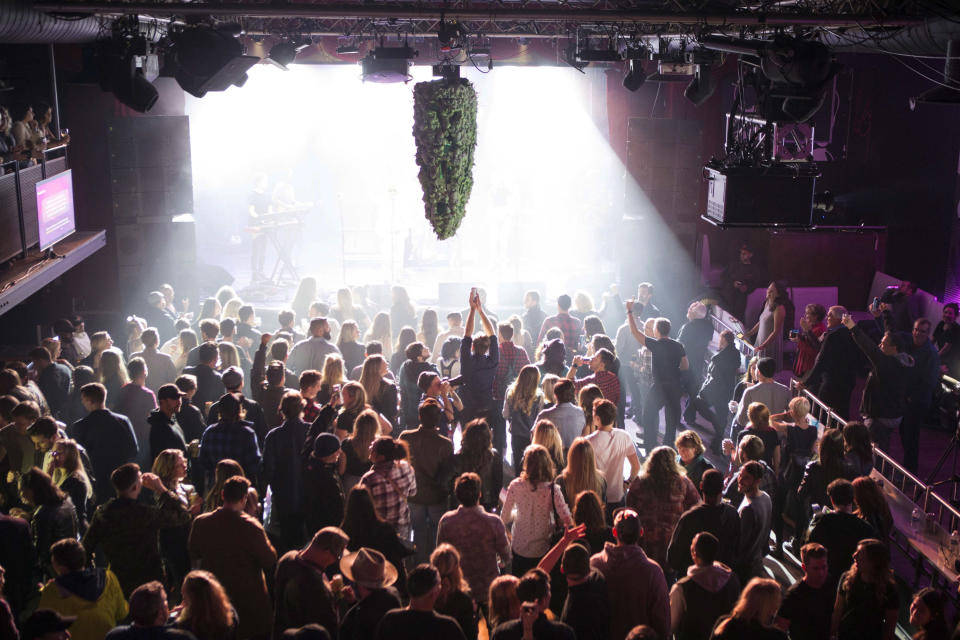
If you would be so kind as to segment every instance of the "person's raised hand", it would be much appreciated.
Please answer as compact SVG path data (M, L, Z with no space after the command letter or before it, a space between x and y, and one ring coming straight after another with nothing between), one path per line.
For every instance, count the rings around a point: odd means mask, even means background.
M150 472L141 473L141 480L143 487L151 490L155 492L159 492L166 491L166 487L163 484L159 476Z
M630 298L632 299L628 299L625 303L626 310L628 314L632 314L635 302L634 299Z
M842 318L842 322L845 327L852 330L856 326L855 322L850 314L843 314Z
M810 329L810 324L807 320L805 316L800 319L800 328L804 331L809 331Z
M723 439L722 444L722 450L724 455L728 456L732 455L735 450L735 445L731 439Z
M586 536L586 524L584 523L566 529L563 535L563 540L567 544Z

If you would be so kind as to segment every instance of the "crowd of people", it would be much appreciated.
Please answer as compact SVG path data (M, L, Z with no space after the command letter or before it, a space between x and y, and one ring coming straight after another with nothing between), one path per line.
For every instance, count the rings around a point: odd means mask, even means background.
M889 542L893 520L883 492L870 476L874 452L903 423L933 399L927 375L937 376L940 359L926 320L915 320L909 346L898 334L898 298L872 306L876 321L856 324L841 307L809 306L799 331L789 334L780 286L771 283L757 334L757 355L742 374L736 335L723 331L711 356L712 328L704 301L693 302L678 333L653 302L654 286L646 282L624 303L612 288L598 311L586 293L558 296L556 312L548 316L536 290L524 295L524 312L501 321L486 307L483 289L473 289L463 312L418 311L401 287L394 287L393 304L383 311L359 292L341 288L330 303L319 298L316 281L307 277L273 330L228 286L187 314L167 285L150 294L141 317L131 315L122 349L105 330L88 334L81 318L55 320L51 337L0 371L0 586L0 639L49 640L356 638L777 639L893 639L901 603L891 573ZM798 342L795 372L804 385L842 410L854 388L844 376L870 370L859 421L832 430L812 419L809 402L775 380L789 338ZM949 638L945 594L926 589L909 606L916 639ZM783 557L784 547L802 560L802 577L785 591L763 565L767 555Z
M50 127L53 121L53 112L49 104L42 102L31 104L24 101L17 101L12 104L10 108L0 105L0 164L4 165L0 170L0 174L11 171L14 162L22 168L38 162L43 158L43 154L48 148L69 144L69 131L65 130L53 132ZM11 162L11 167L4 166Z

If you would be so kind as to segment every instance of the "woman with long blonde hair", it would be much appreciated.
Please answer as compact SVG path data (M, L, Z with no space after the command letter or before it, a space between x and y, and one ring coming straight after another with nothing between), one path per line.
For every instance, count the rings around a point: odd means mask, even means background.
M560 380L559 376L552 374L547 374L542 376L541 383L541 389L544 395L545 404L543 408L546 409L553 407L557 404L556 396L554 390L555 386Z
M386 358L379 354L371 354L363 363L359 382L365 391L367 403L386 418L392 425L396 425L399 411L398 406L398 400L399 392L396 384L386 377L389 371L389 367Z
M46 472L60 489L70 496L77 511L79 532L82 534L86 531L88 508L94 497L93 487L87 475L82 463L79 446L74 439L58 439L54 445Z
M721 617L711 636L711 640L786 640L787 635L772 625L775 616L780 606L782 598L781 588L775 580L754 577L747 585L730 615Z
M187 462L183 452L178 449L165 449L158 454L152 465L152 472L158 476L165 487L176 495L184 509L189 510L194 517L203 510L203 501L193 486L182 482L187 474ZM175 587L179 586L180 582L190 569L190 559L188 547L190 523L176 527L161 529L160 534L160 548L170 583ZM159 496L156 496L157 504L160 504ZM174 588L173 597L177 595Z
M236 367L242 370L242 366L239 353L237 347L231 343L227 342L221 342L217 344L220 361L218 370L222 372L231 367Z
M130 382L129 376L127 370L120 353L111 349L103 352L100 358L100 381L107 390L107 405L112 408L120 397L120 389L126 384Z
M539 389L540 373L535 365L527 365L522 368L514 381L506 391L502 414L504 418L508 420L513 453L513 464L515 470L519 468L523 457L523 452L532 440L532 429L537 416L542 409L544 402L543 392Z
M560 436L559 431L553 422L549 420L544 419L537 421L533 430L532 437L532 444L543 446L548 452L555 470L563 469L565 466L565 459L563 451L562 440Z
M192 633L195 637L207 640L231 640L235 637L237 624L237 615L224 588L211 572L199 570L194 570L187 574L182 583L181 590L183 598L182 604L174 610L175 619L174 623L175 627Z
M699 492L677 461L678 454L672 447L661 446L654 449L645 460L642 472L631 483L625 498L625 505L644 515L644 533L641 544L648 556L662 566L666 566L666 552L674 529L682 514L688 509L701 503Z
M239 310L244 304L242 300L237 297L232 297L227 302L222 304L222 310L220 316L220 321L228 318L237 321L239 318Z
M460 562L460 552L452 545L445 542L436 547L430 556L430 564L436 568L440 576L440 594L434 606L434 610L441 614L454 618L459 624L467 640L476 640L478 633L478 629L475 604L470 594L469 586L463 577Z
M567 454L566 466L555 480L560 487L568 506L572 507L577 496L584 491L592 491L605 502L606 484L604 477L597 469L594 449L585 437L578 437L573 442Z
M521 473L509 484L500 517L506 527L512 525L511 541L513 553L511 573L520 577L529 569L534 568L551 547L550 539L555 529L555 520L560 519L556 526L569 527L572 523L570 512L558 486L553 481L555 474L550 454L543 446L532 444L527 448L523 460Z
M380 433L380 419L374 410L366 409L359 414L355 420L352 434L342 441L341 472L343 479L343 487L345 494L358 483L360 479L372 466L369 449L372 443Z
M313 442L319 433L326 431L334 433L342 441L351 434L356 418L367 406L366 395L363 387L358 382L348 382L340 390L339 394L333 394L328 404L324 405L310 429L307 439L304 445L304 455L309 454L313 449Z
M321 377L320 389L316 397L316 402L321 406L329 402L335 390L335 387L344 385L347 381L345 375L343 358L338 354L333 353L326 356L324 362Z

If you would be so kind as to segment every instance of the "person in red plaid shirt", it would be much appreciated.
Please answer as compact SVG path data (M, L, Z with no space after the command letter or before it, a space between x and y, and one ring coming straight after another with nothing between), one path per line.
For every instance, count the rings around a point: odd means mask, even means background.
M589 384L597 384L606 399L617 405L620 395L620 383L616 374L609 370L614 364L615 356L609 349L600 348L591 359L586 359L576 355L566 377L574 382L576 393L579 394L580 389ZM587 363L593 373L587 377L575 378L577 367Z
M300 394L305 402L302 416L304 421L311 424L318 417L321 408L316 401L316 396L321 387L322 374L318 371L313 369L308 369L300 374L299 379L299 384Z
M562 331L564 342L568 353L572 353L579 348L579 339L583 332L581 321L568 313L572 303L571 297L565 293L557 298L558 314L548 317L544 321L539 333L537 344L542 344L547 331L551 328L556 327Z

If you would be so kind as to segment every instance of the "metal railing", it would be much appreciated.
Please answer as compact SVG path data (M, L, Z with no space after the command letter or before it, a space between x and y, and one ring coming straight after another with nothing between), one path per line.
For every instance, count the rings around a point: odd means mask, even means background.
M925 516L932 515L932 521L937 524L943 533L939 534L942 555L945 540L949 532L960 528L960 511L946 498L935 492L936 485L927 485L885 452L874 445L874 467L876 471ZM914 585L922 573L930 576L932 584L953 580L951 565L943 566L941 562L925 561L921 551L911 549L911 542L916 534L905 530L894 536L894 543L915 563L916 573L914 579ZM791 379L790 388L793 395L803 395L811 403L811 413L828 428L843 428L848 423L830 407L807 389L801 388L797 379ZM949 588L950 593L955 593L955 589Z

